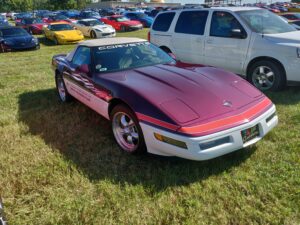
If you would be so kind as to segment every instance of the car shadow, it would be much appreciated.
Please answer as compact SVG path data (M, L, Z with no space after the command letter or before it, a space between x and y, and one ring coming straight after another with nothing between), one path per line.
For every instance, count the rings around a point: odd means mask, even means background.
M296 87L287 87L283 90L278 92L266 92L265 94L272 100L275 105L292 105L300 103L300 87L298 86L294 86Z
M19 121L27 125L28 128L24 129L24 134L36 135L40 137L55 151L59 151L67 160L71 160L91 181L108 180L119 185L124 185L128 184L137 185L142 185L149 188L154 192L162 191L171 186L177 186L186 185L203 180L213 175L217 175L238 166L246 160L252 155L256 148L255 146L232 153L212 160L199 162L182 159L174 157L164 157L147 154L139 156L131 155L125 153L119 150L114 140L110 127L110 122L100 116L96 113L77 101L67 104L63 104L58 101L55 89L49 89L24 93L19 96L19 110L18 115Z
M41 36L37 37L40 43L46 46L56 46L54 42L48 39L44 36Z

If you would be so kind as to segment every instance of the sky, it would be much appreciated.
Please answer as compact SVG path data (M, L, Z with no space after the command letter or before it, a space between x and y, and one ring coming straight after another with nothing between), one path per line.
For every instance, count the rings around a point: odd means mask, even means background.
M204 2L204 0L165 0L166 3L173 3L190 4L203 4ZM247 3L252 3L261 2L265 3L280 2L286 2L289 0L260 0L262 1L258 0L242 0L242 4ZM230 3L230 0L229 1Z

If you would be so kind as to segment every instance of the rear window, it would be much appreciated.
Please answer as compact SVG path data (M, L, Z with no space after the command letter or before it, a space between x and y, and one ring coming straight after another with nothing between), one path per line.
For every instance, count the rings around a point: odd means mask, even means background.
M179 17L175 28L175 32L178 33L192 34L199 35L203 35L204 33L206 23L208 15L208 11L184 11L186 12L182 12Z
M154 22L152 29L155 31L161 31L165 32L169 30L171 24L175 15L175 12L172 12L168 13L164 13L157 16Z

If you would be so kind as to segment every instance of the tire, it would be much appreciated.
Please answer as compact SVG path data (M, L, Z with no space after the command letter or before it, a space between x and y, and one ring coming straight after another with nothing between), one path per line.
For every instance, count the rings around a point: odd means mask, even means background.
M170 49L166 47L162 46L164 47L160 47L163 51L167 53L167 54L172 53Z
M73 100L73 97L69 94L67 90L63 79L61 74L56 74L55 79L57 93L60 100L60 101L64 103L69 102Z
M251 65L248 71L247 77L249 82L262 91L279 91L283 89L285 87L286 83L286 77L284 69L282 67L279 63L269 60L261 60Z
M92 30L90 34L91 38L96 39L97 37L95 31Z
M4 53L5 51L3 44L0 44L0 53Z
M53 41L55 45L59 45L59 43L56 37L55 36Z
M111 124L114 137L119 147L125 152L132 154L140 154L146 152L146 147L142 131L140 126L138 120L135 115L127 106L122 104L115 106L112 110L110 114Z
M29 33L29 34L33 35L33 32L31 28L30 27L28 31Z
M126 32L126 27L125 26L121 26L120 28L121 32Z

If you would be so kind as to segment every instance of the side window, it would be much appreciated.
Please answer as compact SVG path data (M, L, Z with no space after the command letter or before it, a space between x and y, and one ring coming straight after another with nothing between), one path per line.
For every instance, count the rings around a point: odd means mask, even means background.
M73 55L72 63L77 67L84 65L90 65L91 61L91 54L90 48L86 47L79 47L75 53L74 57Z
M221 37L229 38L233 37L232 31L235 30L240 30L242 34L243 33L246 34L245 30L243 28L239 22L232 14L227 12L218 11L213 13L212 18L210 30L210 36Z
M170 12L172 13L164 13L157 16L154 22L152 29L156 31L161 31L165 32L169 30L171 24L175 15L175 12Z
M181 13L179 17L175 28L175 32L178 33L192 34L199 35L203 35L204 33L206 23L208 15L208 11L185 11Z

